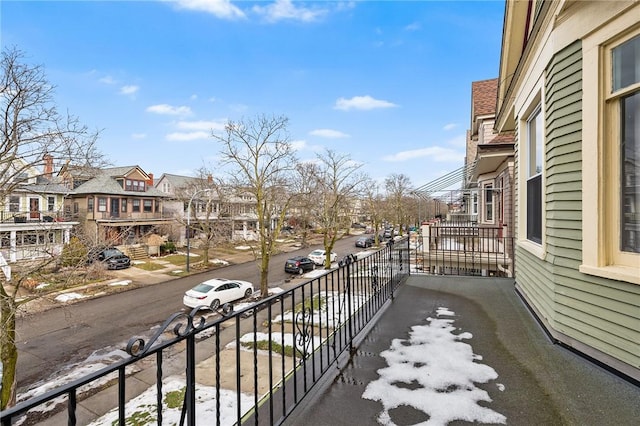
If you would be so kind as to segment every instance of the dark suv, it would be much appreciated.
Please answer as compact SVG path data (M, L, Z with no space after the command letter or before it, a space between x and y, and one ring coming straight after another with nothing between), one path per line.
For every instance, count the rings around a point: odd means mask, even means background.
M284 270L288 273L293 273L302 274L307 271L314 270L315 268L315 263L311 259L301 256L296 256L296 257L286 260Z
M108 269L124 269L130 267L131 262L129 257L127 256L117 248L110 247L108 248L104 248L93 250L88 254L88 262L92 263L96 261L100 261L106 265Z

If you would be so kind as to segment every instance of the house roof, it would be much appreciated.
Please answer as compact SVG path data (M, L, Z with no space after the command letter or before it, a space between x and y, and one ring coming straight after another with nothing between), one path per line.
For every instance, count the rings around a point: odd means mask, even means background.
M489 143L490 145L501 144L505 144L514 143L515 141L515 133L513 132L505 132L507 133L502 133L495 136Z
M137 166L128 166L126 167L118 167L103 169L95 176L71 191L70 194L80 195L85 194L110 194L129 195L137 197L167 197L167 195L153 186L147 186L145 192L135 191L127 191L114 179L117 177L123 177L135 170L140 171L144 176L148 176L144 171Z
M496 106L498 83L498 78L473 82L472 83L472 120L475 120L478 116L491 115L495 115L496 110Z
M165 173L164 172L158 181L156 182L156 188L160 182L164 180L168 180L175 188L185 188L202 182L204 179L189 176L185 176Z

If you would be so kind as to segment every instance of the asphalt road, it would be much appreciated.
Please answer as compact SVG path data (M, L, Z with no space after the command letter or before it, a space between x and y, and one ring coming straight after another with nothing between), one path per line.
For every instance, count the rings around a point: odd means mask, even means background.
M74 364L85 359L98 350L124 349L129 339L135 336L149 336L151 328L160 324L172 314L183 309L182 294L197 283L209 278L220 277L250 281L257 287L259 282L259 272L255 261L243 264L233 265L214 271L189 276L92 299L18 318L17 323L18 348L19 354L17 370L18 387L21 392L33 383L44 381ZM320 245L276 255L271 260L269 277L270 287L284 287L286 279L291 276L283 271L285 259L295 255L305 255ZM339 259L346 255L361 250L354 247L355 236L336 241L334 249Z

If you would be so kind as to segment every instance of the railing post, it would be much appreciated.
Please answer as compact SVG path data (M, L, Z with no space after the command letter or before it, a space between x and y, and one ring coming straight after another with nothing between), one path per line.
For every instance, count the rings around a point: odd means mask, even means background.
M187 421L188 426L196 426L195 403L195 338L195 334L191 334L186 340L186 386L185 396Z
M347 303L347 316L349 323L348 322L349 342L349 350L352 355L354 351L353 342L353 322L352 313L351 284L351 257L347 257L346 266L346 281Z

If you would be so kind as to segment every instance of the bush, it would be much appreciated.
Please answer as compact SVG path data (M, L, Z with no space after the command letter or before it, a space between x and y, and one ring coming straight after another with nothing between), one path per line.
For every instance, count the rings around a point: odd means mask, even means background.
M82 265L86 262L88 251L87 247L84 245L80 239L76 237L72 237L68 244L64 245L61 256L61 262L62 266L72 266L74 267Z
M175 243L171 242L166 242L160 246L160 254L162 255L175 253L177 250Z

